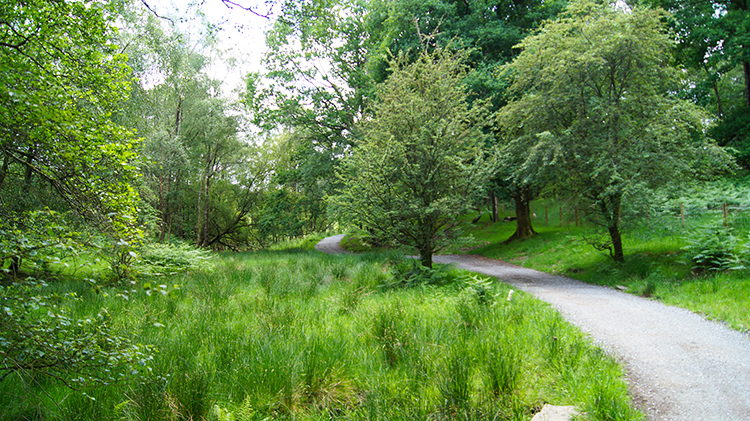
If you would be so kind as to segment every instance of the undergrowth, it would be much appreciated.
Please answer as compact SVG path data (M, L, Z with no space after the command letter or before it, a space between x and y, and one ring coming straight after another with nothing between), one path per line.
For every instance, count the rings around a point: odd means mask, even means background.
M509 286L479 276L451 269L436 274L410 273L410 267L393 255L330 256L299 250L220 255L211 267L165 276L165 283L180 285L168 294L147 294L141 289L124 298L112 287L96 290L81 288L80 283L56 282L54 292L63 295L74 290L80 299L66 303L65 313L80 319L106 312L110 329L134 334L134 343L154 348L145 376L85 387L85 395L65 387L53 378L28 378L21 375L6 376L0 384L0 419L73 420L254 420L277 419L313 420L326 419L374 420L475 419L528 420L545 403L575 405L588 414L584 419L599 420L643 419L631 406L620 366L546 305L523 293L509 294Z

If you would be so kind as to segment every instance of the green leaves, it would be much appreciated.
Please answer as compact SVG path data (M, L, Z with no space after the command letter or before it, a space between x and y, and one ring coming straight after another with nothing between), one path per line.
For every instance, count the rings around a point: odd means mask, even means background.
M0 316L0 379L12 373L31 381L36 375L58 381L73 389L79 390L91 383L106 384L146 374L150 371L148 364L151 359L151 347L132 344L130 337L113 334L109 326L109 316L104 309L94 318L75 319L64 310L66 303L76 300L75 296L42 295L37 287L31 285L18 284L0 289L0 302L3 309Z
M2 137L0 148L7 169L0 181L0 187L5 204L11 212L56 205L46 190L45 185L53 189L57 199L103 229L127 237L138 235L131 222L135 215L135 195L129 185L134 179L134 169L129 165L136 143L131 132L112 123L109 119L129 93L129 69L125 64L125 59L109 41L113 31L97 4L79 1L27 2L21 7L10 3L0 6L0 60L3 64L0 73L0 133ZM116 218L108 219L104 215L116 211ZM32 185L36 177L42 185Z
M433 53L424 53L411 65L404 54L391 62L392 76L377 89L380 102L373 106L374 118L362 124L363 136L353 153L345 162L340 176L345 186L333 201L343 216L371 230L376 238L418 249L424 266L431 266L431 254L444 247L456 233L456 217L466 210L474 196L481 191L492 169L485 165L481 147L484 136L480 129L486 121L487 113L484 104L478 101L470 106L467 102L467 94L461 82L465 74L463 62L466 53L438 49Z
M623 201L639 186L655 187L676 179L687 179L699 174L713 174L729 169L732 161L727 154L705 138L709 118L703 110L672 95L676 83L675 70L669 66L670 41L663 30L661 12L637 8L627 13L589 1L572 1L559 20L545 24L539 34L527 38L519 45L525 50L513 62L504 67L502 74L513 78L510 102L499 113L498 124L506 145L505 150L514 169L511 176L522 180L549 179L551 174L566 181L557 185L577 193L588 206L595 221L607 229L613 238L616 260L622 259L619 229Z

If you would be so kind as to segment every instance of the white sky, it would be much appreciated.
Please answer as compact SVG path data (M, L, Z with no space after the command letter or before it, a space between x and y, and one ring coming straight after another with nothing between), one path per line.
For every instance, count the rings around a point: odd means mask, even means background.
M208 73L211 78L223 81L223 91L227 96L235 89L243 84L244 76L249 72L258 72L262 70L261 60L266 48L264 34L275 18L274 9L269 9L263 0L233 0L227 4L219 0L170 0L164 1L152 0L147 2L156 13L173 19L180 32L187 33L193 42L202 38L204 29L197 12L203 13L206 20L217 27L218 48L223 52L221 56L211 56L211 64ZM231 3L246 7L251 7L260 14L270 16L265 18L236 6L232 6Z

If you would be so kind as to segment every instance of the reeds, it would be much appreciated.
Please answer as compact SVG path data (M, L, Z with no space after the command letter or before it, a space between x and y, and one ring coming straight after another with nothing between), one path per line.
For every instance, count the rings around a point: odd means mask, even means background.
M127 302L112 292L106 296L83 296L76 314L95 314L105 307L122 332L133 332L141 343L154 345L157 350L149 376L139 381L124 382L87 390L93 401L54 383L24 384L9 377L0 384L0 419L125 420L193 420L336 419L367 420L528 419L546 402L575 405L589 413L590 419L639 419L641 415L631 408L619 365L594 347L586 337L566 323L547 306L520 292L509 302L507 285L450 269L441 275L442 286L422 284L408 288L380 288L392 282L390 259L371 256L325 256L315 253L277 251L221 257L212 271L179 276L168 280L181 286L175 293L164 296L131 295Z

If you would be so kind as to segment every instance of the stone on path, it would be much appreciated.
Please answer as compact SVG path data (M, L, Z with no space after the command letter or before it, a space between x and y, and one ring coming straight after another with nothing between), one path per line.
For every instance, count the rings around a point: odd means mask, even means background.
M545 404L541 412L537 413L532 419L532 421L572 421L574 415L581 415L576 411L574 406L556 406Z

